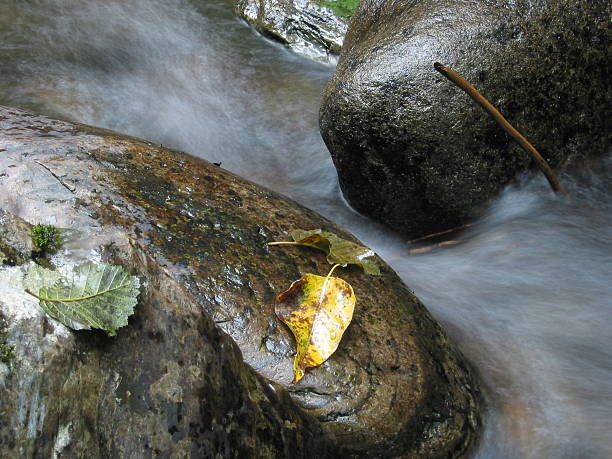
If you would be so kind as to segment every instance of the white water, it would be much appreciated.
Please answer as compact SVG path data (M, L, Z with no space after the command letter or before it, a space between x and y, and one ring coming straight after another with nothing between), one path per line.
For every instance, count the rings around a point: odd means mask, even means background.
M410 247L388 231L351 211L343 202L329 155L318 133L317 116L320 93L334 69L305 61L263 39L233 17L228 0L110 0L102 1L61 0L31 1L0 0L0 104L12 105L125 132L191 152L292 197L345 226L389 261L440 321L484 378L489 408L477 458L612 458L612 327L610 323L612 282L612 162L605 158L561 177L572 198L568 200L553 196L542 178L526 178L503 193L479 222L456 238L462 242L419 255L406 255Z

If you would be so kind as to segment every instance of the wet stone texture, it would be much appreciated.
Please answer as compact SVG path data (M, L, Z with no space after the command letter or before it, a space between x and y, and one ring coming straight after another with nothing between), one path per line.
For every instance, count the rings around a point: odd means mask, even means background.
M31 226L21 219L16 217L0 208L0 253L2 253L5 259L5 263L14 265L23 263L30 259L34 248L30 234ZM1 173L0 171L0 180L2 180Z
M357 268L342 269L338 274L353 286L357 299L354 318L337 351L327 363L311 370L296 386L290 386L295 345L289 330L274 315L274 298L305 273L325 274L330 269L322 253L299 247L268 247L265 242L289 239L289 230L321 228L355 241L350 234L306 208L202 160L137 139L83 125L71 124L0 107L0 209L31 224L42 222L70 230L70 238L51 262L58 264L100 259L123 265L143 279L143 292L135 315L114 340L95 332L71 332L42 313L34 300L19 289L20 276L27 265L1 268L0 307L8 323L8 344L15 345L15 358L10 366L0 364L0 408L4 422L0 428L0 447L11 453L17 451L49 453L53 448L96 455L126 454L145 448L153 455L187 451L204 456L217 452L223 457L322 457L328 453L350 457L460 457L474 441L479 424L477 384L430 314L384 262L381 277L367 276Z
M285 45L295 52L311 59L323 62L334 61L341 49L348 22L346 18L336 16L329 8L319 5L318 0L234 0L235 9L238 15L244 19L262 34Z
M483 93L536 147L555 169L583 160L585 156L610 152L612 92L611 81L612 4L606 0L525 0L515 1L497 0L478 2L437 0L413 1L364 0L351 20L337 69L324 94L320 114L321 133L333 157L346 198L360 211L413 238L458 226L472 219L499 190L524 171L535 168L534 162L493 120L462 91L433 69L436 60L456 71Z

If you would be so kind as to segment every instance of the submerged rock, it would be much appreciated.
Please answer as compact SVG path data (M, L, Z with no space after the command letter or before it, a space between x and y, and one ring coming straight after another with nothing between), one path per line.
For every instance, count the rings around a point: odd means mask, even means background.
M347 27L347 19L334 14L332 10L319 4L318 0L235 0L235 10L244 19L264 35L285 45L295 52L317 61L326 62L333 60L340 52Z
M320 112L321 133L333 157L346 198L357 209L412 237L459 226L479 213L479 209L518 174L536 166L532 161L478 105L459 89L434 70L436 60L453 69L477 87L534 144L553 167L562 167L592 154L608 153L610 146L612 92L610 75L612 30L610 2L602 0L543 1L537 0L472 2L431 0L419 1L364 0L352 19L336 72L325 90Z
M274 317L275 296L306 272L325 274L330 269L323 254L303 247L267 247L268 241L289 239L289 230L321 228L353 241L353 237L324 218L294 202L199 159L146 142L107 131L0 107L0 171L0 208L32 224L40 222L71 230L72 236L50 261L59 265L89 259L120 264L142 278L144 289L135 315L113 340L95 332L72 332L46 316L18 286L23 267L0 268L0 307L8 322L8 343L15 346L15 361L11 371L2 366L0 401L3 422L0 428L0 445L5 451L50 452L52 448L96 455L124 454L149 448L163 453L193 451L198 455L217 451L222 455L248 457L254 447L278 457L320 457L331 451L344 457L369 455L373 457L420 457L459 456L465 452L475 437L479 422L477 384L435 321L391 269L382 262L382 277L365 275L359 268L344 269L339 275L353 286L358 299L354 317L337 351L324 365L310 370L299 384L290 386L295 344L290 331ZM241 364L240 351L213 323L231 337L257 375Z

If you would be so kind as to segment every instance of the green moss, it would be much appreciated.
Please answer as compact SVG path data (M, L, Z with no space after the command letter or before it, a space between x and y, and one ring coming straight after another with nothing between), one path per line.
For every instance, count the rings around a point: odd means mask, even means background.
M9 345L1 344L0 345L0 362L7 363L13 360L14 358L14 347Z
M262 444L259 446L260 450L259 453L261 458L264 459L275 459L277 456L275 450L268 445Z
M62 244L62 235L60 229L52 225L35 224L32 228L31 233L32 241L36 251L46 254L51 254L56 252Z
M361 0L331 0L329 1L319 1L319 5L327 7L331 9L337 16L344 17L351 17L356 9L359 5Z
M5 321L1 315L0 317L0 362L7 363L14 359L14 347L5 343L7 342L8 330L7 325Z
M294 430L297 429L298 425L297 427L296 423L289 420L284 420L284 425L286 428Z

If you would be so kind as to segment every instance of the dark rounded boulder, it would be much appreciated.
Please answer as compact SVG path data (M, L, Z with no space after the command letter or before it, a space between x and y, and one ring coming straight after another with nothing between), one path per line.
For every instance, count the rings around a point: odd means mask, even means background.
M539 0L470 2L433 0L417 1L364 0L352 19L335 75L325 90L320 112L321 133L333 157L345 196L356 209L411 237L455 227L478 215L481 208L519 174L536 166L529 157L474 101L433 69L436 61L450 67L476 86L538 149L555 169L610 150L612 93L610 76L612 57L611 3L604 0L543 1Z

